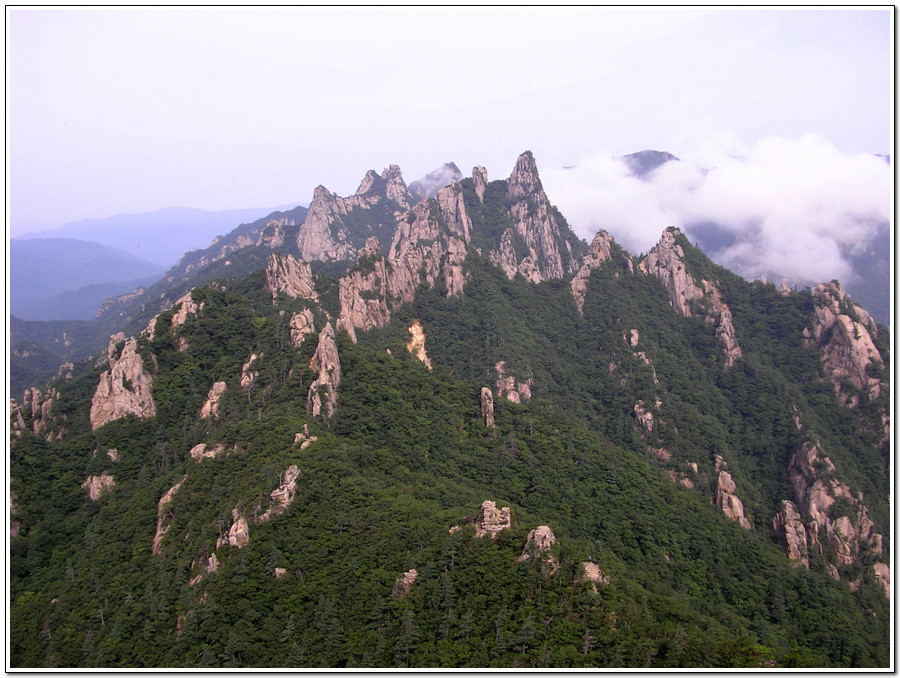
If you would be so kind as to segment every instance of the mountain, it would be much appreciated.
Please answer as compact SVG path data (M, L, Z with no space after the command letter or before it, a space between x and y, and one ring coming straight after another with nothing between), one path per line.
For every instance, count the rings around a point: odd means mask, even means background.
M341 198L319 187L304 222L281 215L245 230L246 245L212 254L164 291L122 306L123 327L96 356L70 362L47 386L30 390L10 404L10 655L12 667L453 667L558 668L639 667L869 668L890 666L890 335L834 281L800 292L745 280L712 262L677 229L666 229L650 253L634 257L601 230L589 246L576 238L543 189L533 155L524 152L508 178L490 181L483 168L416 203L395 167L367 174L355 196Z
M670 153L651 150L646 150L621 157L623 161L629 169L633 176L644 179L660 166L672 161L679 161L679 159Z
M254 221L274 210L262 208L209 211L192 208L170 207L151 212L132 214L122 214L106 218L81 220L51 230L22 235L18 239L45 238L63 238L92 241L127 252L132 255L161 266L170 266L186 252L203 246L214 238L229 232L238 224Z
M440 168L429 173L423 177L410 183L409 190L417 199L430 198L435 198L438 190L463 179L463 174L453 162L443 164Z
M40 320L89 319L94 317L100 304L107 296L133 290L140 284L149 284L159 278L164 271L163 267L135 257L121 250L95 243L65 238L23 240L11 239L10 244L10 311L23 319Z

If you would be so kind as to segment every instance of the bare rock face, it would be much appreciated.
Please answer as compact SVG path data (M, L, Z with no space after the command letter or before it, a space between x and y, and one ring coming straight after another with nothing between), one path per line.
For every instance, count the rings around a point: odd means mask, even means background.
M492 391L486 387L482 387L480 394L482 416L485 421L485 426L488 428L495 428L494 406L493 395Z
M610 583L610 577L600 568L598 564L590 561L582 562L582 566L584 574L584 580L591 582L594 593L597 593L597 585L605 586Z
M868 393L870 399L878 399L884 385L880 379L869 375L868 367L873 364L883 365L883 359L873 342L872 336L877 336L876 324L865 310L853 303L837 282L818 285L814 294L815 307L811 320L811 328L805 332L808 340L812 340L819 349L822 364L829 379L834 385L840 401L849 408L859 404L859 395L842 392L844 380L849 381L857 390Z
M268 256L266 272L266 287L271 293L274 299L280 291L289 297L316 300L317 296L312 271L307 261L297 259L288 254L273 253Z
M277 249L283 246L285 239L284 225L279 220L270 220L262 231L256 245L272 249Z
M433 368L432 363L426 352L425 345L426 336L423 328L419 320L415 320L413 324L408 329L412 339L406 345L407 350L411 353L427 367L430 372Z
M312 312L308 308L302 311L292 315L290 322L290 330L291 342L294 347L299 347L307 335L315 332Z
M486 499L483 503L475 522L476 537L490 536L492 538L496 538L500 531L511 528L511 520L510 509L506 507L498 509L495 502Z
M282 476L282 483L270 493L270 505L264 513L257 517L256 524L268 521L271 517L279 515L287 511L294 499L297 492L296 481L300 474L299 468L295 465L291 465L286 470Z
M834 553L840 566L852 565L864 552L878 558L883 553L883 536L873 531L874 525L862 500L862 494L854 495L849 486L836 477L836 469L831 459L822 454L818 444L808 440L792 458L788 470L794 493L794 500L804 521L809 547L815 547L821 553L826 544ZM842 503L843 509L840 515L835 515L834 506L839 499ZM824 529L825 545L820 541L820 534Z
M307 411L313 416L319 416L323 410L322 393L325 397L324 407L325 417L331 417L336 409L337 399L337 392L341 379L341 368L333 329L329 321L319 335L319 341L317 349L310 362L310 368L317 373L317 377L310 387L307 400Z
M610 246L613 238L602 228L595 236L591 244L589 252L585 258L582 265L571 282L571 287L577 310L583 316L584 299L587 288L587 282L593 270L599 268L603 263L611 258Z
M192 448L190 451L190 457L195 461L199 463L206 459L214 459L224 452L224 447L221 443L213 445L208 445L204 443L200 443Z
M338 323L367 331L372 328L386 326L390 321L390 310L388 306L386 296L388 285L388 278L385 260L381 253L377 238L368 238L365 246L359 252L357 259L357 266L339 280L340 318Z
M218 418L219 412L219 402L226 389L226 383L223 381L219 382L215 382L209 390L208 397L201 410L200 417L203 419L213 418L214 419Z
M49 440L61 440L64 432L61 428L55 436L50 430L54 422L53 411L53 403L59 398L59 394L53 387L49 387L45 396L37 387L24 390L23 399L23 406L26 412L30 410L32 430L35 436L42 436ZM11 435L15 435L15 428L11 428ZM16 409L16 413L21 417L21 410ZM23 419L21 431L26 427ZM18 418L13 425L18 426ZM11 411L11 419L13 414Z
M9 404L10 411L9 415L10 423L10 439L17 438L15 439L21 438L26 428L26 425L20 407L14 399L10 399Z
M528 151L519 156L515 167L507 182L509 213L514 226L503 233L499 250L491 251L488 255L492 262L500 266L510 279L518 272L529 281L538 282L562 277L577 270L577 265L572 256L564 258L559 250L558 243L561 239L561 229L541 184L533 155ZM516 254L512 240L513 231L524 241L526 253L520 260Z
M801 565L807 568L809 567L808 552L808 544L806 530L801 517L792 501L783 500L781 510L773 520L773 528L792 565L796 567Z
M485 188L488 182L488 177L487 170L482 166L477 166L473 168L472 177L476 193L482 203L483 203L484 199Z
M287 575L287 571L288 572L286 568L277 567L275 568L274 569L274 575L276 579L279 579Z
M527 536L526 544L521 555L517 558L517 562L521 562L533 559L540 559L544 567L552 574L557 570L559 566L557 560L550 552L552 548L556 543L557 539L549 526L541 526L529 532Z
M233 523L228 535L227 542L230 546L241 548L249 543L250 538L248 522L244 516L235 508L232 513L233 519Z
M255 381L259 374L259 372L251 369L255 361L262 358L263 354L252 353L248 361L243 364L240 384L243 389L248 389Z
M498 376L497 385L498 397L506 397L509 402L520 403L530 400L532 395L531 391L532 381L531 377L525 381L518 381L514 375L507 373L505 361L500 361L494 366Z
M111 491L115 485L114 477L103 471L100 476L93 475L88 477L81 486L84 489L88 490L90 499L96 501L105 494Z
M890 570L890 566L885 563L879 563L874 563L873 567L877 581L879 582L884 589L886 598L890 599L890 581L891 575Z
M442 188L436 192L435 199L440 213L445 222L450 233L468 243L471 237L472 222L466 210L462 187L458 184L454 184Z
M725 515L732 520L739 523L741 527L748 530L753 528L750 522L745 516L743 505L740 499L734 494L736 490L736 486L729 473L724 471L718 471L717 490L715 496L715 504L720 507Z
M726 356L726 367L732 367L736 359L742 358L742 352L737 343L730 309L722 300L717 286L711 281L702 281L702 288L687 271L682 247L676 242L676 237L682 233L676 228L666 228L659 242L640 263L639 268L645 275L653 275L668 293L671 305L681 317L692 317L691 302L698 302L707 298L711 309L706 318L707 322L716 324L716 337Z
M653 432L655 425L654 415L653 415L652 411L647 410L643 400L639 400L634 406L635 423L641 431L648 434Z
M166 492L161 498L158 503L157 514L157 523L156 532L152 544L151 551L152 555L158 554L162 540L169 528L171 515L167 511L168 506L173 500L175 495L186 480L188 476L186 474L182 479Z
M90 417L93 431L109 422L131 414L141 418L156 416L156 405L152 393L152 377L144 369L143 360L137 352L137 341L134 337L127 340L121 352L117 357L117 334L109 343L108 352L110 370L100 375L100 382L93 396Z
M418 577L418 573L416 569L412 569L404 573L400 578L397 578L392 594L395 598L400 599L408 593Z
M203 304L198 305L193 301L191 292L189 292L177 300L173 306L178 306L179 310L172 318L171 323L173 327L183 326L190 315L196 315L202 308Z

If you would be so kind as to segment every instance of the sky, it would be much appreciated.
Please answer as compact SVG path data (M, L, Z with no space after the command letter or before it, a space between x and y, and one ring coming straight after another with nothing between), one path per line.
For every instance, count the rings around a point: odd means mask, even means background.
M800 251L826 253L835 232L867 238L864 224L891 214L892 170L871 160L871 154L891 154L893 139L893 52L890 9L752 10L639 9L592 8L200 9L7 9L7 224L13 236L80 220L180 206L214 210L308 203L319 183L342 196L353 193L367 170L399 164L408 183L451 160L467 174L474 165L486 166L491 179L507 177L521 151L532 150L549 196L583 238L604 227L633 252L646 251L664 227L710 216L738 231L753 225L767 243L769 255L790 260ZM624 176L614 158L645 149L667 151L686 161L642 183Z

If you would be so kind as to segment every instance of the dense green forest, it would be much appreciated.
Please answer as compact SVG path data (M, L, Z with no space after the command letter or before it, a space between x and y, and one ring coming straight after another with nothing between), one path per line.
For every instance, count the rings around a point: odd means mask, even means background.
M204 307L181 327L138 343L153 370L157 416L142 420L130 416L91 430L90 399L105 364L78 363L53 409L67 433L61 443L27 433L11 447L10 475L20 533L10 543L10 631L12 667L407 667L836 667L889 665L889 603L859 563L862 584L856 593L828 576L814 553L810 569L792 567L768 528L781 498L789 496L788 460L800 441L788 406L796 406L854 487L875 498L887 492L887 475L877 447L866 443L823 379L815 351L802 345L802 327L813 303L809 294L779 295L771 285L746 283L717 267L714 272L733 311L746 358L729 371L722 368L712 329L699 318L677 318L656 281L605 265L592 275L583 318L578 315L566 280L530 285L473 256L467 260L468 287L458 299L426 287L383 328L361 335L358 344L337 332L342 375L337 412L331 419L310 417L305 410L317 333L293 348L287 320L309 303L280 297L274 305L262 272L195 289L192 300ZM636 399L658 398L663 402L657 436L678 460L697 463L700 477L712 478L716 454L725 455L756 529L743 530L709 501L712 490L673 484L642 441L630 413ZM296 497L288 511L251 527L248 545L216 547L235 510L259 509L292 463L299 469ZM496 398L496 428L485 427L478 395L500 359L521 379L533 379L533 398L523 405ZM252 386L224 393L218 421L197 418L212 382L234 379L251 353L262 354ZM511 507L512 525L495 539L476 537L472 524L484 499ZM518 561L530 529L548 524L556 536L554 572L540 559ZM168 508L169 524L158 554L151 554L160 497L183 479ZM412 320L422 321L432 372L405 349ZM94 502L80 484L107 471L116 487ZM651 367L627 351L622 332L636 326ZM197 443L221 443L228 453L197 463L188 453ZM582 562L596 562L610 581L597 589L584 577ZM889 535L886 507L874 501L869 509L878 530ZM413 568L419 575L405 596L395 588L397 579ZM301 451L294 437L305 427L318 440ZM317 328L325 324L324 310L312 304ZM335 285L322 275L318 284L324 296ZM693 251L691 265L713 266ZM219 569L203 570L215 552Z

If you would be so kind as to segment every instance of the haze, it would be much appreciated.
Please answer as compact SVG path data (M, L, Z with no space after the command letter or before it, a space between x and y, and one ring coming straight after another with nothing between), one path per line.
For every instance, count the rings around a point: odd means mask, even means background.
M574 189L610 173L563 172L560 168L650 148L667 151L701 169L737 156L752 163L778 147L781 159L822 149L834 162L864 154L890 154L892 139L892 10L802 10L414 9L7 9L8 223L14 236L86 218L147 211L178 205L212 210L309 202L318 183L342 195L353 193L365 171L399 163L408 183L451 159L464 170L483 163L493 179L507 176L520 152L531 149L548 181L548 193L585 238L598 226L597 210L623 215L603 225L625 245L645 245L623 230L643 231L659 215L716 206L723 198L655 200L594 186L609 207L569 197ZM756 201L769 183L751 182L743 194L741 176L732 164L726 201ZM847 196L872 178L869 166L856 162L858 171L837 172ZM890 188L879 181L875 208L889 214ZM632 217L643 209L649 216L643 225Z

